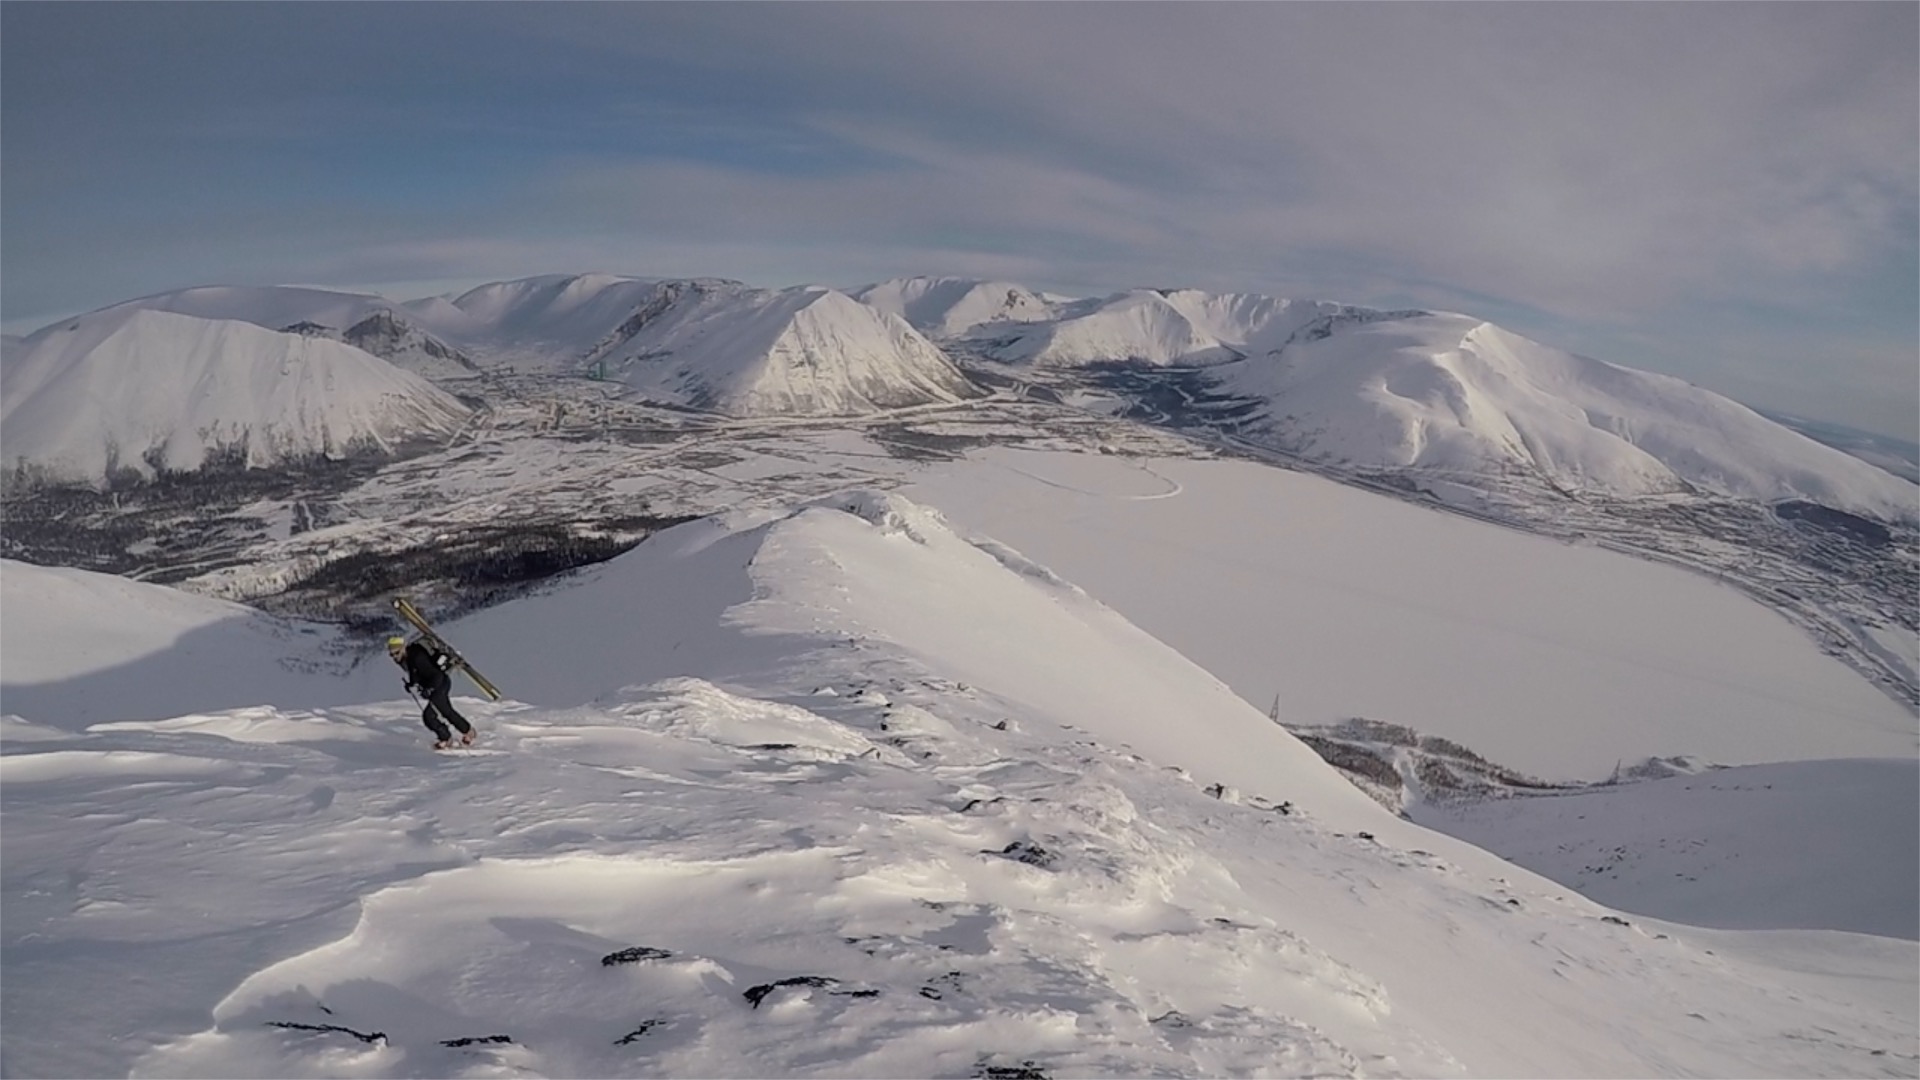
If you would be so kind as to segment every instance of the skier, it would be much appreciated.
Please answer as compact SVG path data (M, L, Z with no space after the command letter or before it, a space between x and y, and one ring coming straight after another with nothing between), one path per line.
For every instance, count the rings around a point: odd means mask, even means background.
M419 640L409 643L400 636L388 638L388 654L406 675L404 686L411 692L417 691L427 699L422 714L423 723L436 737L434 749L444 749L453 745L448 723L461 732L461 745L470 745L476 736L469 722L452 707L448 696L451 686L451 678L447 670L452 662L450 657Z

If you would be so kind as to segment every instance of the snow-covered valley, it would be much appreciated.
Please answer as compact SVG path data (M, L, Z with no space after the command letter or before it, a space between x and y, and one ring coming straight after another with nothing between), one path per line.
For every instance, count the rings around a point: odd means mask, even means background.
M1253 423L1265 406L1231 374L1286 353L1292 375L1420 312L1312 330L1342 308L1177 292L1073 302L1000 283L916 280L845 293L590 276L531 279L408 304L308 290L188 290L109 312L338 355L428 377L465 416L389 455L9 492L0 579L1 1073L8 1075L933 1075L1920 1075L1920 896L1916 896L1920 560L1902 489L1776 435L1733 486L1568 484L1570 473L1331 454ZM416 598L508 696L458 701L483 733L476 749L437 754L379 647L396 593ZM1402 726L1542 780L1540 789L1439 795L1410 758L1399 802L1362 789L1296 735L1360 718ZM1512 419L1535 462L1559 461L1531 436L1567 418L1525 394ZM1586 787L1650 756L1735 767ZM1513 345L1520 374L1592 368ZM1148 356L1104 338L1131 327L1180 346ZM1600 442L1582 476L1625 461Z

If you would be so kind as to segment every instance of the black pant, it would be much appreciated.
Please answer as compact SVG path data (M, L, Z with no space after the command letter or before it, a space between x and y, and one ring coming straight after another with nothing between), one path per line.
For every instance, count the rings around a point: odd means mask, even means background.
M448 741L451 737L447 722L463 734L470 732L472 728L468 721L452 707L449 698L451 680L444 679L425 692L427 703L422 712L423 723L434 735L437 741Z

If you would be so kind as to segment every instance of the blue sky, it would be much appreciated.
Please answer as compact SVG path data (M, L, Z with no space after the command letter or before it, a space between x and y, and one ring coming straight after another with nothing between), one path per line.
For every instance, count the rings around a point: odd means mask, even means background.
M0 317L9 333L133 296L207 283L294 283L376 289L402 298L535 273L589 271L850 286L913 273L991 276L1076 294L1172 285L1472 312L1557 346L1681 376L1751 403L1913 439L1920 436L1920 5L1908 4L73 4L10 1L0 6Z

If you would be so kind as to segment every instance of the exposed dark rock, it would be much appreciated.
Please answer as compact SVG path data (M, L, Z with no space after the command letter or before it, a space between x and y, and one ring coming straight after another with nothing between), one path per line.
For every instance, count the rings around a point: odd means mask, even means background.
M283 1029L321 1033L344 1033L366 1044L384 1043L387 1039L385 1032L363 1032L343 1026L328 1024L312 1024L284 1021L267 1021L266 1026Z
M603 966L610 966L666 958L674 955L668 950L643 946L637 946L620 950L602 957L601 962Z
M447 1040L442 1040L441 1045L449 1047L458 1048L475 1045L498 1044L510 1044L515 1041L509 1036L503 1035L488 1035L476 1037L464 1037Z
M1051 1078L1037 1062L1028 1059L1015 1066L1001 1066L982 1063L976 1066L972 1076L976 1080L1051 1080Z
M1022 840L1009 843L1006 847L998 851L982 851L983 854L998 855L1041 868L1050 868L1056 861L1057 856L1034 842Z
M645 1020L635 1029L615 1041L613 1045L629 1045L656 1028L667 1022L661 1018Z
M812 988L824 988L838 985L838 980L829 977L817 976L795 976L769 983L757 985L746 990L742 995L756 1010L766 997L778 988L790 986L796 986Z

